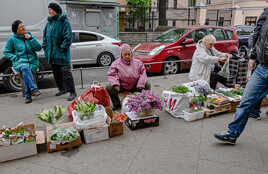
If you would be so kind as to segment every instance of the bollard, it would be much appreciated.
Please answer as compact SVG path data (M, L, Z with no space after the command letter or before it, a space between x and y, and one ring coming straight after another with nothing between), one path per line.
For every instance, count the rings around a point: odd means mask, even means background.
M84 89L83 84L83 71L82 70L84 69L80 68L80 72L81 82L81 89Z

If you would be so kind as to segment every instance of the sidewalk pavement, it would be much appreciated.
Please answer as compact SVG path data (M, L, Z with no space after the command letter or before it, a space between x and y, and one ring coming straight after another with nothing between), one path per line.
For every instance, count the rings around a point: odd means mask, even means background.
M32 157L27 158L4 163L0 163L0 174L86 174L268 174L268 119L263 112L261 121L256 121L251 118L244 132L238 140L235 146L219 144L213 136L214 133L225 129L227 125L233 118L233 113L224 114L210 118L191 122L187 122L181 119L174 118L164 111L160 112L160 123L159 127L149 128L132 131L125 127L124 130L124 135L110 139L106 141L86 145L84 144L78 149L72 151L64 152L49 153L44 152ZM67 95L55 97L56 89L41 90L42 95L34 100L32 104L24 104L24 100L19 93L0 95L0 113L1 119L0 126L5 125L13 126L22 121L25 123L34 123L39 127L43 127L46 125L33 116L45 108L51 108L54 104L66 106L70 103L66 101ZM177 75L154 77L149 78L152 85L152 90L161 95L162 90L184 82L188 82L187 74L179 74ZM85 90L77 87L78 94Z

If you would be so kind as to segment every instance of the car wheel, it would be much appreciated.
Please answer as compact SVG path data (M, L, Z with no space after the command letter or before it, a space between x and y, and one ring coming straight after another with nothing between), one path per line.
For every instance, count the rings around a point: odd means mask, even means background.
M18 92L22 90L22 86L20 81L19 74L15 75L13 72L11 67L7 67L4 72L4 75L13 75L11 76L5 76L3 79L5 86L7 89L13 92Z
M169 58L164 61L174 61L174 62L172 62L164 63L162 66L162 72L164 75L171 74L175 74L179 72L180 70L180 64L179 62L175 62L176 61L179 59L173 58Z
M243 46L239 48L239 55L242 57L247 57L248 53L248 48L245 46Z
M105 52L103 53L101 53L98 57L98 58L97 62L99 66L110 66L112 63L114 59L113 55L111 53Z

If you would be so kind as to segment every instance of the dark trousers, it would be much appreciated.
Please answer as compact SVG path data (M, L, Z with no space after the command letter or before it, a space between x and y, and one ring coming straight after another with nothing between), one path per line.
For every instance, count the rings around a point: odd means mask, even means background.
M52 69L55 81L56 81L56 84L59 90L60 91L64 91L74 93L76 93L75 88L74 82L71 70L71 66L70 65L66 65L62 66L63 65L58 65L52 64Z
M136 92L141 92L141 89L136 88L136 86L133 88L129 90L123 89L125 88L120 87L120 91L119 92L112 87L111 85L107 85L106 88L110 96L114 107L120 108L121 106L120 100L119 97L119 93L126 92L124 91L133 92L131 93ZM150 90L151 88L151 84L148 82L146 82L145 87L144 89L146 90Z
M211 72L210 81L210 87L215 90L216 88L217 83L219 82L223 84L225 84L226 79L223 77L219 75L218 76L218 72Z

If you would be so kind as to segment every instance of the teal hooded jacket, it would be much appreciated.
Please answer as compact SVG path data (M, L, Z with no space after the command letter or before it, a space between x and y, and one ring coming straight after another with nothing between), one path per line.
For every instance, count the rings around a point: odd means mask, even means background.
M24 35L14 33L8 40L5 47L4 52L5 58L10 59L8 60L12 61L12 66L16 72L20 72L21 67L24 66L29 66L32 71L32 72L36 72L39 67L39 60L37 56L36 51L40 51L42 48L40 44L32 34L28 32L28 33L31 37L31 39L26 39L25 40Z
M70 47L72 43L72 30L69 22L66 15L58 14L53 17L48 17L48 22L45 27L43 37L43 44L42 46L44 50L46 58L48 59L49 64L64 65L69 65L70 63Z

